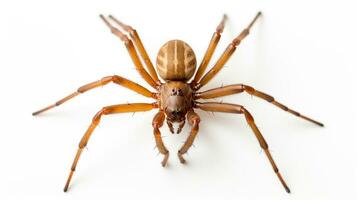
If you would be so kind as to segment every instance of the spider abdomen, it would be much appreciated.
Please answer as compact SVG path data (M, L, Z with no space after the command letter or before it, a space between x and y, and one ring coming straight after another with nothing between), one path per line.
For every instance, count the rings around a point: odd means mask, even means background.
M164 44L159 50L156 62L157 64L157 70L161 78L165 80L185 81L190 79L193 75L195 71L196 67L196 58L194 53L192 49L188 44L183 41L179 40L171 40Z

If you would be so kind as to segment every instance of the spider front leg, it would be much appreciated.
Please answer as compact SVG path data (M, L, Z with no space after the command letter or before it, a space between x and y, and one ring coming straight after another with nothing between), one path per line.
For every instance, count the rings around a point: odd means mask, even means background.
M178 156L181 163L185 163L186 162L184 158L183 159L183 154L187 153L188 150L192 145L197 134L199 130L200 117L198 116L199 115L192 110L190 111L189 111L187 115L188 121L191 126L191 130L189 135L186 141L179 151L178 152Z
M265 100L283 110L303 119L311 122L320 126L324 126L323 124L317 121L303 115L298 112L297 112L278 102L271 96L260 91L256 90L252 87L247 85L239 84L233 84L235 85L230 85L205 91L203 92L197 92L196 95L196 99L208 99L225 96L239 93L244 92L246 92L252 95Z
M83 150L86 146L94 130L97 126L99 123L102 116L103 115L131 112L140 112L152 110L152 109L157 108L157 104L155 103L150 104L144 103L136 103L132 104L128 104L114 105L106 107L105 107L98 112L94 117L91 124L82 138L79 144L79 148L78 149L72 165L71 170L64 188L65 193L68 189L69 185L75 170L80 157Z
M163 111L159 111L155 116L153 119L152 125L154 129L154 131L153 129L156 145L160 153L164 155L164 158L162 162L161 163L163 167L165 167L167 163L169 155L169 152L165 146L162 140L161 133L159 129L160 128L163 126L163 123L165 119L165 115Z
M253 131L260 145L260 146L264 151L269 160L270 163L273 169L287 193L290 193L290 190L280 173L277 166L274 161L271 155L269 150L268 145L263 136L256 125L252 116L243 106L235 104L217 103L200 103L196 102L196 107L206 111L217 112L233 113L238 114L244 114L246 121Z
M103 86L111 82L127 88L140 94L147 97L154 98L155 100L156 96L155 93L150 92L149 90L138 84L122 77L117 75L113 75L115 76L111 76L105 77L97 81L84 85L80 87L73 93L67 96L53 104L44 108L33 113L33 115L37 115L41 113L51 109L62 104L78 95L90 90L98 87Z
M194 87L197 91L199 89L208 83L222 68L232 55L236 49L236 48L241 42L249 33L251 28L261 14L261 12L258 12L254 18L248 26L232 41L218 60L212 68L197 82L198 83L194 85Z
M141 40L136 30L130 26L123 23L111 15L109 15L110 20L111 19L126 31L127 31L135 44L143 60L146 65L153 80L159 84L161 84L161 83L157 75L157 73L149 57Z
M126 35L116 28L112 26L106 18L102 15L99 16L110 29L112 33L120 39L125 45L134 64L137 70L144 80L151 86L157 90L161 83L160 81L155 82L152 76L146 71L141 62L137 52L133 43Z
M225 24L227 17L226 15L223 15L223 17L221 21L217 27L216 30L213 35L210 42L205 54L198 69L192 82L191 83L192 87L194 87L203 75L208 65L217 46L221 37L221 33L223 32Z

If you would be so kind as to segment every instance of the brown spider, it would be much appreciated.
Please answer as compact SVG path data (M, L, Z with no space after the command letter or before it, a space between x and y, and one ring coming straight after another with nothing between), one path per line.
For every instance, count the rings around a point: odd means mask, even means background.
M195 100L202 99L210 99L245 92L257 97L261 98L273 104L279 108L301 118L322 126L324 125L293 110L274 100L274 98L249 86L241 84L235 84L209 90L202 92L198 92L201 87L205 85L221 70L223 66L228 60L242 40L249 34L250 29L261 14L259 11L250 24L229 44L227 48L212 68L204 75L203 75L219 41L224 28L224 25L227 17L224 15L212 38L201 63L196 73L196 60L194 52L189 45L182 41L178 40L173 40L169 41L160 48L156 61L157 70L161 78L165 80L164 84L160 81L137 32L132 27L122 23L109 14L110 19L130 35L131 40L123 32L112 26L102 14L101 18L110 29L112 33L121 39L124 43L137 70L145 81L158 92L156 93L152 92L142 86L123 77L117 75L105 77L100 80L87 84L81 87L75 92L45 108L33 113L34 116L60 105L65 102L78 95L94 88L105 85L112 82L134 91L144 96L157 100L153 103L141 103L123 104L108 106L101 109L94 117L91 124L84 135L79 144L79 148L74 159L69 176L63 191L67 191L70 182L83 149L87 144L92 133L100 121L102 115L130 112L148 111L156 108L160 110L154 117L152 123L156 145L160 153L164 155L164 159L161 163L164 167L168 161L169 153L162 140L160 130L166 118L167 124L173 134L174 132L173 123L178 123L179 127L176 133L180 133L187 119L189 123L192 127L189 136L184 144L178 152L178 157L181 163L185 163L183 156L191 146L198 132L200 120L200 118L194 109L201 109L206 111L244 114L246 120L256 137L261 147L264 151L272 166L274 171L287 192L290 193L290 190L283 179L268 149L268 145L256 125L252 116L243 106L235 104L219 103L215 102L201 103ZM143 66L141 60L144 61L149 74ZM189 84L188 82L195 72L194 78ZM140 53L140 58L137 51Z

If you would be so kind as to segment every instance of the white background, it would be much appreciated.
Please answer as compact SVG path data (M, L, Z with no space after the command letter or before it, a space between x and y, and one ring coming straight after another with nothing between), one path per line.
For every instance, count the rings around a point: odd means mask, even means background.
M0 6L0 89L1 93L0 116L0 199L222 199L356 199L357 178L356 143L356 66L356 6L350 1L201 1L96 1L29 1L1 1ZM201 128L195 144L186 157L188 161L187 165L181 165L175 153L187 136L188 126L181 135L171 135L165 125L162 131L171 154L168 167L160 167L161 156L154 147L151 123L155 111L145 113L127 114L103 117L80 161L68 193L62 191L79 141L94 115L102 106L130 102L153 102L128 90L112 84L86 93L61 106L37 117L30 116L33 111L50 104L76 90L79 86L108 75L119 74L148 87L136 72L123 44L111 33L98 17L100 13L113 15L137 29L153 61L160 46L170 39L181 39L190 44L195 51L197 58L201 60L210 39L223 13L228 13L229 19L213 60L217 58L229 43L249 22L259 9L263 15L223 69L204 89L214 88L222 84L245 83L274 96L277 100L298 111L323 122L326 126L321 128L297 118L260 99L241 94L224 98L225 102L242 104L253 114L258 125L269 144L273 155L292 192L286 194L243 117L230 114L212 114L198 111L202 119Z

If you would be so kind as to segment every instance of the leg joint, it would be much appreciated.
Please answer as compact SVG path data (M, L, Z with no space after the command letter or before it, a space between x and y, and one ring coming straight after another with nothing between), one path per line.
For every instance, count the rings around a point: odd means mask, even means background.
M253 87L246 85L242 85L243 89L248 93L252 95L255 93L255 89Z
M79 144L78 146L80 149L84 149L86 147L87 143L87 141L86 143L84 139L82 139Z
M159 149L160 153L164 154L165 155L169 154L169 152L165 147L164 149L160 150L162 149Z
M233 40L232 44L235 46L238 46L241 42L249 33L249 29L245 29Z
M275 173L279 173L279 169L276 167L273 169Z
M112 80L110 81L114 81L112 82L119 84L122 82L123 78L117 75L113 75L115 76L112 76Z
M112 81L113 81L114 76L106 76L108 77L104 77L98 81L96 81L92 83L87 84L77 89L78 94L79 93L83 93L91 89L101 86L105 85Z
M273 102L274 100L275 99L271 96L262 92L255 90L253 87L245 85L242 85L242 86L246 92L252 95L256 96L265 100L269 102Z
M83 93L87 91L89 89L85 89L83 85L82 87L78 88L77 91L79 93Z
M102 86L103 85L104 85L114 80L115 77L116 79L117 75L113 75L115 76L111 76L103 77L100 81Z
M161 125L157 122L153 122L152 125L155 130L157 130L163 125L159 126Z
M253 117L249 112L250 111L246 110L243 106L241 107L240 108L240 112L243 113L248 122L254 122L254 118Z
M267 143L266 143L265 139L261 140L263 141L259 140L260 146L264 151L268 150L268 148L269 148Z
M97 125L100 121L102 115L106 115L106 114L110 113L110 110L106 109L107 108L103 108L98 112L97 113L94 117L93 116L92 123Z
M302 115L298 112L297 112L289 109L285 111L289 112L290 112L290 113L295 115L296 116L300 116Z
M191 125L198 125L200 122L201 121L199 116L195 115L192 116L188 119Z

